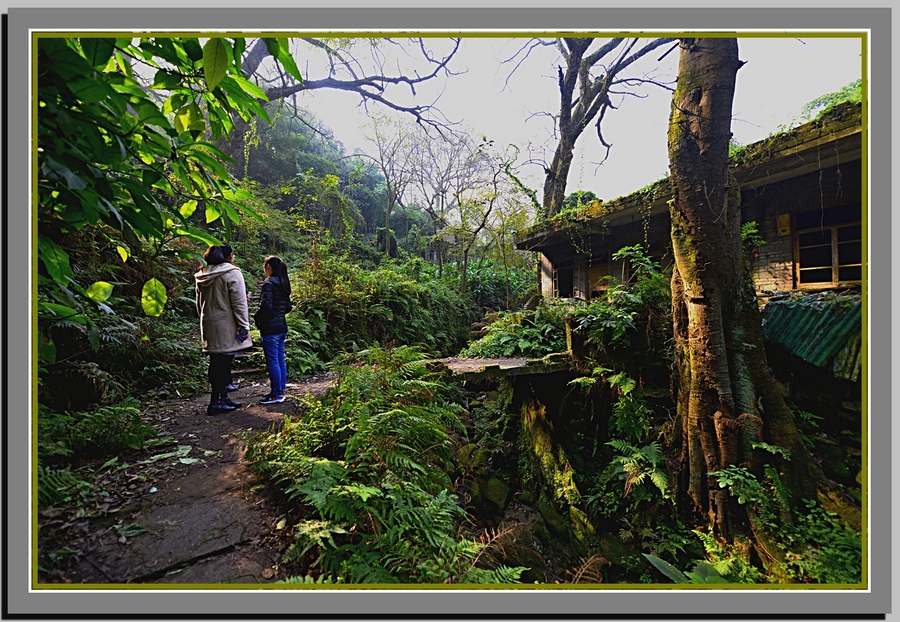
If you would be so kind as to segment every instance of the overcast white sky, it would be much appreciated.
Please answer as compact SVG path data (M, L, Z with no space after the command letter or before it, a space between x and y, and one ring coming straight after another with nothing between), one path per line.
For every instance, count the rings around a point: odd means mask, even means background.
M556 143L548 142L551 127L549 117L533 114L558 109L555 65L558 57L551 47L535 53L519 67L504 90L504 83L512 65L501 66L500 61L514 54L526 40L464 38L454 66L468 72L449 81L437 104L447 117L471 127L475 135L485 134L499 144L516 143L525 153L527 144L547 145L536 153L549 160ZM732 130L737 143L747 144L760 140L795 120L804 104L821 95L835 91L862 76L861 37L802 37L740 38L738 55L748 63L738 71ZM591 190L605 200L630 193L664 176L668 169L666 135L671 93L658 87L646 87L646 98L627 97L618 109L609 111L603 123L604 139L614 145L606 162L597 168L603 154L592 125L578 141L567 190ZM333 91L314 91L299 101L328 124L350 152L365 145L362 127L367 119L356 94ZM671 81L677 73L678 51L673 51L659 64L656 59L669 47L662 47L634 66ZM526 181L540 193L542 180L538 166L531 166ZM429 96L423 88L419 94ZM444 42L431 40L437 46Z

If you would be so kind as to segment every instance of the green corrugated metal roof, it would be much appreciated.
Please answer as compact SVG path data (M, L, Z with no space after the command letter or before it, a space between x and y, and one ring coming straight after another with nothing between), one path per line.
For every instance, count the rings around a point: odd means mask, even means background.
M861 302L858 295L811 294L797 298L775 299L769 301L764 308L764 336L769 342L781 344L806 361L820 367L832 368L834 376L855 381L859 376L861 361Z

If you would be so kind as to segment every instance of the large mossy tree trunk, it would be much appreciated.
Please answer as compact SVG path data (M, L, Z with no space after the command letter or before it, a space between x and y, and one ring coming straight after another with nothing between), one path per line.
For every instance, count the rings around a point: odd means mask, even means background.
M752 536L753 517L747 515L748 507L737 505L709 474L735 464L748 467L761 477L761 451L754 453L751 443L759 440L789 450L789 461L769 455L797 504L802 498L815 499L827 510L835 512L857 530L860 525L859 509L840 496L815 462L801 439L783 397L777 392L767 365L759 310L752 282L742 259L740 190L729 176L728 159L732 105L737 72L741 65L736 38L682 39L678 81L671 108L668 142L674 200L670 207L675 264L672 279L676 401L681 428L680 490L720 538L730 540L737 535Z

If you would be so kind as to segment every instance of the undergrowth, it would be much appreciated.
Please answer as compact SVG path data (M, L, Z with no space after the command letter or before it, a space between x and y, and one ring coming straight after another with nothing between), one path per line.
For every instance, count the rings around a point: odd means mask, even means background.
M493 561L489 549L504 537L500 532L486 541L465 537L465 512L448 475L454 468L454 448L464 430L459 417L461 410L450 389L430 376L422 350L404 346L389 350L374 347L344 358L336 368L337 384L321 399L308 399L303 418L285 417L283 427L253 436L248 442L247 458L253 469L277 487L302 518L293 525L294 541L284 560L308 564L308 572L337 583L517 583L523 568L508 567Z

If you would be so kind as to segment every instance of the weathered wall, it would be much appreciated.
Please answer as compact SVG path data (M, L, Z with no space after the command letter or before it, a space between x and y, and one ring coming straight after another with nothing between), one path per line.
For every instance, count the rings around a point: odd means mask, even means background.
M857 160L784 181L754 188L744 189L742 193L742 222L757 221L759 234L767 243L757 249L758 255L751 261L751 269L759 292L795 289L795 245L794 216L802 212L859 202L862 195L861 162ZM665 213L654 216L646 224L640 214L635 213L630 223L612 228L603 235L572 235L581 256L598 256L604 252L613 253L623 247L638 244L651 247L651 255L666 267L672 262L669 215ZM552 264L542 255L542 295L551 296L553 291ZM628 276L627 266L623 272L623 262L610 260L608 273L618 279ZM787 230L779 231L778 216L788 216ZM572 256L561 258L558 267L571 268ZM590 282L587 289L595 289L595 283Z
M540 291L542 296L551 297L553 293L552 264L548 258L544 255L540 253Z
M794 222L790 218L790 229L786 232L778 232L778 215L793 215L798 213L847 203L862 196L861 167L859 160L850 163L759 188L744 190L742 194L743 222L756 221L761 236L767 243L758 248L758 256L750 264L758 290L790 290L796 287L794 269Z

